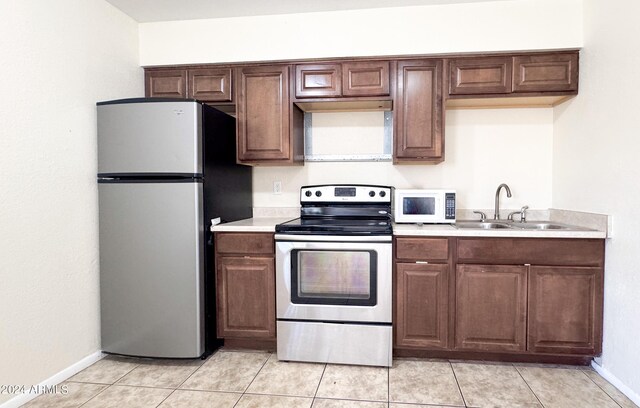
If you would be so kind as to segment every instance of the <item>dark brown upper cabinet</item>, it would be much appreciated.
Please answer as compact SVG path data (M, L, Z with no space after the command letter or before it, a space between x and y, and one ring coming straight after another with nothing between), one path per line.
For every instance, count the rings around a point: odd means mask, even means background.
M341 64L306 64L304 65L295 65L296 87L296 98L315 97L338 97L342 95L341 70Z
M183 98L187 98L187 69L172 69L170 70L145 70L145 96L150 97Z
M562 54L519 56L514 57L514 75L513 88L514 92L539 92L564 91L577 92L578 88L578 53L566 53Z
M390 82L389 73L390 61L359 61L353 62L315 64L300 64L295 66L295 98L330 98L353 97L384 96L389 96Z
M255 165L290 165L303 160L303 114L301 110L291 103L289 95L290 79L290 65L276 65L274 66L255 66L238 68L236 78L238 78L237 91L237 154L239 163Z
M221 69L192 69L188 70L188 93L189 97L205 102L232 102L232 70L229 68Z
M491 94L510 93L512 90L512 61L511 57L487 57L483 58L454 59L449 62L449 93L466 95L477 94Z
M360 62L346 62L342 64L342 72L343 96L388 96L390 92L389 77L389 61L364 61Z
M444 160L444 149L443 128L444 116L442 86L442 73L443 61L438 59L418 60L399 61L397 67L397 85L394 106L394 163L415 162L437 163Z

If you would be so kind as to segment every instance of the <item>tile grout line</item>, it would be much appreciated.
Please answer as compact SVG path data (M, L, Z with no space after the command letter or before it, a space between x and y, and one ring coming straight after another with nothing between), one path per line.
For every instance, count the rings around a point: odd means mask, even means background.
M318 391L325 373L326 369L328 365L329 364L325 363L323 369L321 376L315 391L311 402L310 408L312 408L316 399Z
M211 355L206 358L202 364L198 367L183 381L174 389L177 390L179 389L192 377L207 363L209 359L214 357L218 352L220 350L215 350Z
M598 384L589 376L585 373L585 370L581 370L584 376L585 376L599 388L617 405L622 408L622 405L616 400L603 388Z
M134 367L123 375L115 380L113 383L107 385L105 388L95 395L88 400L81 404L78 408L85 406L86 404L100 395L110 388L114 386L117 382L133 371L135 369L139 367L141 365L137 362ZM97 362L86 368L85 369L85 370L97 363ZM98 361L101 361L105 359L102 359ZM81 372L84 371L83 369Z
M256 373L254 377L251 381L245 388L242 392L241 396L240 397L236 402L233 407L235 408L236 407L251 385L255 380L269 360L274 354L270 352L268 357L261 366L259 370Z
M543 408L545 408L544 404L542 402L535 392L533 390L524 377L518 368L515 364L512 364L516 371L522 379L526 385L528 389L529 389L540 404Z
M458 388L459 393L462 398L464 406L467 407L468 407L468 405L465 397L463 392L462 391L454 369L452 364L450 360L446 360L449 364L451 369L454 376L455 381Z

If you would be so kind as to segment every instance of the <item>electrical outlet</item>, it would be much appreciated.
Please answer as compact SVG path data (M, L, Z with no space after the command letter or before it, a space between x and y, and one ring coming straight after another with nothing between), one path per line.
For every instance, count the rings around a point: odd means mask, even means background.
M282 182L280 181L274 181L273 184L273 194L281 194L282 192Z

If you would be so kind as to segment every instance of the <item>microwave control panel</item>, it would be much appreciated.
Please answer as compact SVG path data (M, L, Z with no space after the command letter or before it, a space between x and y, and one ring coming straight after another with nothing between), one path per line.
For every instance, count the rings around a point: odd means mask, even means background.
M455 193L446 193L445 196L445 219L450 220L455 220L456 218Z

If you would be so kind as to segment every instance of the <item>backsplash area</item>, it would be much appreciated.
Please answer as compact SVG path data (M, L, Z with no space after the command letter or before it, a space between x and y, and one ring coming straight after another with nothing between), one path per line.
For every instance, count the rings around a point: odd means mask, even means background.
M435 165L394 165L390 162L306 162L304 166L294 167L255 167L253 174L253 207L297 207L299 203L299 190L302 185L317 184L352 183L389 185L399 188L455 188L458 194L458 208L493 208L495 189L503 181L511 187L513 198L502 198L502 208L518 208L524 205L534 208L551 208L553 109L549 108L533 109L499 109L447 110L445 133L445 162ZM340 134L347 138L354 133L370 134L372 129L366 130L355 128L376 126L383 132L378 116L384 114L378 111L379 115L359 116L352 122L348 119L361 114L328 114L314 113L314 137L329 134L336 140L340 140ZM282 193L273 194L273 184L277 181L282 182Z

